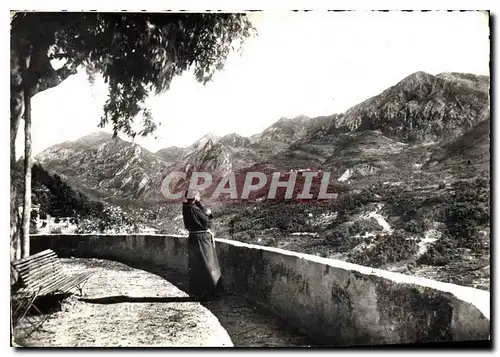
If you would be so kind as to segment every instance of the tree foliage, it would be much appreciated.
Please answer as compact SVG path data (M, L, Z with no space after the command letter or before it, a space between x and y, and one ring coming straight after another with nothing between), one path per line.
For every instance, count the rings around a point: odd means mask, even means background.
M151 92L160 93L168 89L173 78L191 68L199 82L206 83L216 70L220 70L237 40L241 42L252 34L253 28L244 14L221 13L164 13L160 14L146 13L48 12L18 12L11 15L10 107L11 111L10 150L11 165L16 161L15 145L20 119L25 116L25 161L23 213L21 226L22 238L19 234L17 208L15 204L17 194L16 190L11 190L11 235L12 257L19 257L19 251L23 257L29 256L29 225L31 206L31 96L58 85L81 67L85 68L91 80L96 73L100 73L108 85L109 93L100 123L101 128L112 122L115 137L119 131L133 138L138 134L145 136L157 129L145 102ZM142 115L139 132L134 131L133 122L138 115ZM62 67L56 70L51 66L54 59L66 61Z
M29 76L21 75L17 82L29 81L28 86L38 86L37 92L44 89L44 79L53 69L49 61L56 59L67 61L57 74L60 79L66 78L69 73L75 73L76 68L83 66L91 78L97 73L101 74L109 87L109 95L104 107L104 114L101 119L100 127L112 122L115 133L123 132L133 137L137 134L146 135L154 131L156 125L144 103L150 92L158 94L168 89L173 78L187 70L193 70L198 81L205 83L211 79L215 71L222 69L230 50L239 48L243 41L254 33L254 29L245 14L227 13L108 13L86 12L19 12L12 16L11 27L11 47L22 59L30 55L37 65L28 67ZM142 130L135 132L132 125L137 115L142 115Z

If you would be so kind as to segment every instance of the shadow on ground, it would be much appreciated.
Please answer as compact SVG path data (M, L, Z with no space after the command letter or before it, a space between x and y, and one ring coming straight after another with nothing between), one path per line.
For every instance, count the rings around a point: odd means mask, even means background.
M98 304L105 304L128 303L165 303L188 302L197 302L197 300L189 297L135 297L123 295L113 296L98 298L78 298L78 300L89 303Z
M287 323L286 319L282 318L266 308L257 305L244 297L230 293L226 293L215 300L206 302L201 302L213 315L217 317L220 323L230 336L235 347L313 347L314 345L306 336L304 332L297 329ZM129 262L119 261L133 268L143 270L159 276L168 281L184 292L188 292L188 278L172 269L165 269L146 262ZM79 298L90 303L105 304L143 302L156 302L160 303L179 302L193 302L200 301L190 297L134 297L121 295L90 299Z

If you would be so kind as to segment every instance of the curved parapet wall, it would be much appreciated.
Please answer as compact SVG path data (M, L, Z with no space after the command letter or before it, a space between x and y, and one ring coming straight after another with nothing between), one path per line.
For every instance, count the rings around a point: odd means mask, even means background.
M488 340L490 333L490 293L486 291L375 269L339 261L279 249L253 245L217 238L217 248L223 272L224 285L235 292L243 294L273 310L304 331L318 344L329 345L350 345L415 343L445 341ZM183 274L187 274L187 238L180 236L142 235L33 235L31 239L32 253L51 247L61 256L96 257L132 262L142 261L168 268L174 268Z

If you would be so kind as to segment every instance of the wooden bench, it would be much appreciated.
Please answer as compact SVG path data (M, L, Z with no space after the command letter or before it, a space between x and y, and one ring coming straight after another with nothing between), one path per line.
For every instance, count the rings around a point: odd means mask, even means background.
M25 258L11 262L11 266L17 276L14 291L12 291L12 298L16 303L13 319L16 323L25 316L29 309L33 306L35 307L34 302L38 297L52 295L56 295L68 293L75 287L79 290L80 295L82 295L83 286L93 273L87 273L71 275L64 273L60 260L53 250L48 249Z

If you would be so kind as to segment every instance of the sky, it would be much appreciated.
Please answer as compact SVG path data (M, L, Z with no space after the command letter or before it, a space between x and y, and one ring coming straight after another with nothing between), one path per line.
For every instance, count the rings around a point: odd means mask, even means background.
M367 11L343 12L314 11L310 12L267 11L249 14L259 34L245 43L242 55L236 53L230 54L223 71L218 72L206 86L196 82L192 73L188 72L174 79L168 92L150 98L147 102L155 120L162 124L152 137L135 139L137 143L153 152L169 146L188 146L207 133L222 135L233 133L248 136L260 132L282 117L292 118L301 115L312 117L343 112L352 106L381 92L416 71L423 71L433 74L444 72L464 72L489 75L489 29L487 16L480 12L371 12ZM74 140L96 130L107 94L107 88L101 78L91 87L84 73L78 73L54 88L38 94L32 98L32 147L35 155L51 145L68 140ZM23 153L23 124L21 122L17 148L18 157Z

